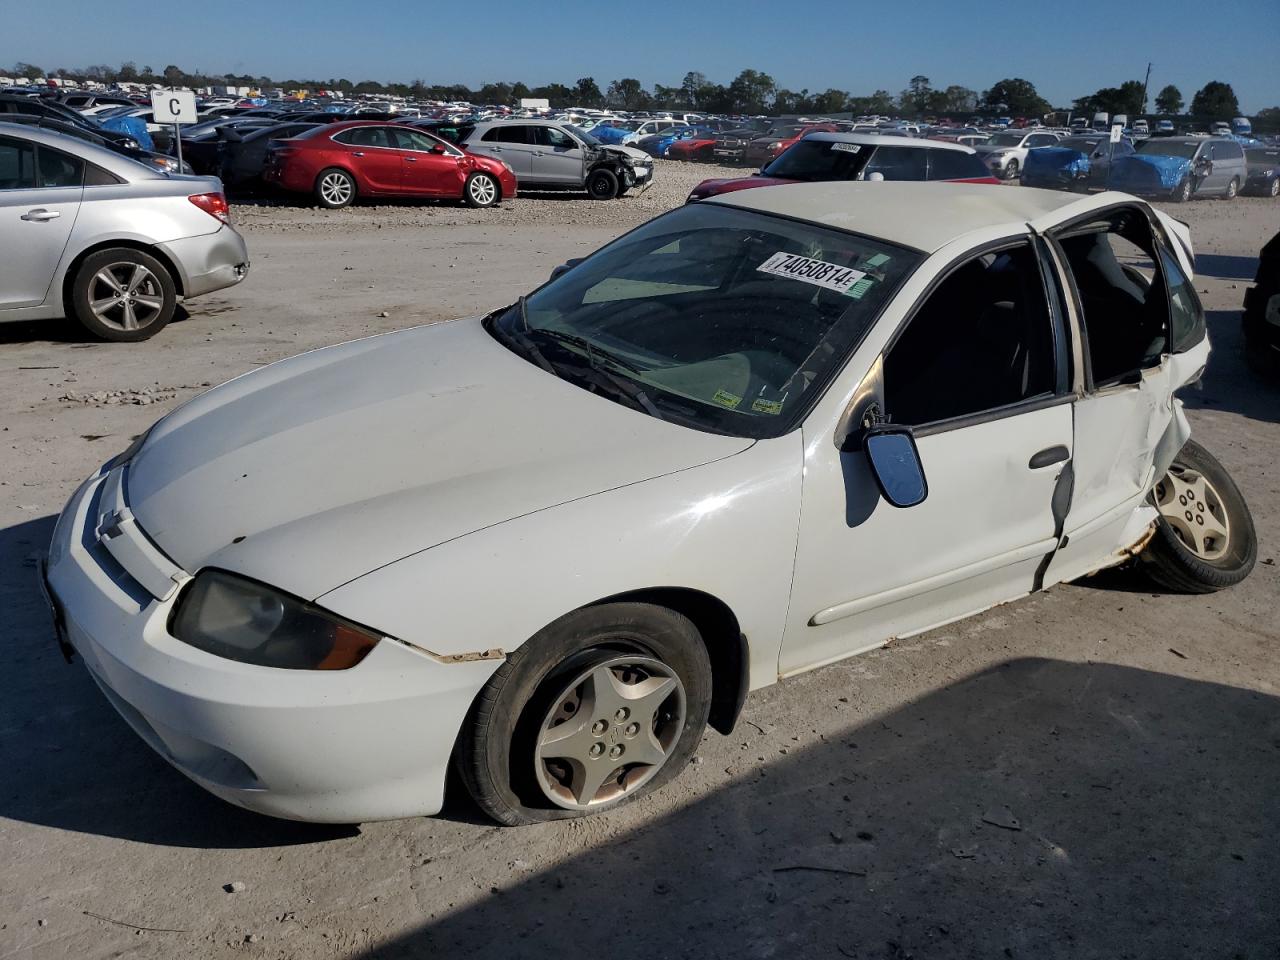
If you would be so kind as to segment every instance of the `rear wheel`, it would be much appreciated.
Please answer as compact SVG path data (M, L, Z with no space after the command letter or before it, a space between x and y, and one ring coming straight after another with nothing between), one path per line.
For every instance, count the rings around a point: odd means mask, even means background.
M168 270L156 257L134 248L110 248L93 253L83 261L72 280L70 311L76 320L97 337L108 341L135 342L150 338L166 326L172 317L176 306L176 286Z
M355 200L357 193L356 183L351 175L339 168L330 168L321 172L316 181L314 191L318 202L321 206L331 209L339 209L347 206Z
M1193 194L1193 186L1190 177L1185 177L1174 190L1170 198L1174 202L1186 202L1190 200Z
M586 182L586 188L590 198L598 200L607 200L615 198L619 193L619 182L617 176L611 171L603 168L599 168L591 172Z
M688 619L668 609L640 603L613 603L574 611L542 631L510 655L479 694L461 734L457 755L459 774L479 807L507 826L584 816L617 806L659 788L682 772L705 729L711 697L711 665L698 631Z
M1141 555L1147 572L1161 586L1183 593L1209 593L1241 582L1251 571L1256 560L1257 541L1251 514L1242 494L1224 467L1203 446L1188 440L1152 493L1159 514L1155 536Z

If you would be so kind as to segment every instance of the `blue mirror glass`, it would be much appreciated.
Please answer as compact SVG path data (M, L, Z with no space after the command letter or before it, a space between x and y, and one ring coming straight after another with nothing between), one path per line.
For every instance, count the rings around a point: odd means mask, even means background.
M865 438L864 445L872 468L885 498L895 507L911 507L921 502L927 497L927 486L922 465L913 439L908 432L873 432Z

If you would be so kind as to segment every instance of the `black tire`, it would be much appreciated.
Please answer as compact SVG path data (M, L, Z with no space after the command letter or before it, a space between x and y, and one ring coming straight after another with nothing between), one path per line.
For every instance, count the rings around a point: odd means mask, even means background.
M1020 171L1020 165L1018 160L1015 158L1009 160L1008 164L1005 171L1005 178L1011 181L1019 178Z
M1170 199L1173 202L1179 203L1189 201L1193 195L1194 191L1190 177L1184 177L1171 194Z
M501 189L497 180L490 173L479 171L469 175L464 185L463 192L463 199L467 206L474 208L487 208L497 204L501 196Z
M1170 590L1185 593L1211 593L1244 581L1256 562L1257 539L1250 511L1241 493L1229 474L1216 458L1196 442L1189 440L1175 458L1168 473L1188 476L1201 475L1218 501L1218 507L1225 516L1228 533L1222 555L1209 560L1192 549L1164 514L1158 518L1154 538L1141 554L1145 571L1158 584ZM1197 510L1204 511L1206 504L1182 501L1179 505L1189 507L1188 511L1194 518ZM1153 493L1153 502L1161 500L1162 485L1170 481L1166 475Z
M355 201L358 192L356 182L350 173L339 168L328 168L318 173L313 189L318 205L328 209L342 209Z
M621 602L580 609L555 621L512 653L481 690L462 728L455 756L459 776L480 808L499 823L512 826L578 817L617 807L660 788L685 769L704 732L711 702L712 672L705 645L691 620L668 609L643 603ZM535 752L544 721L577 675L615 657L632 655L655 659L683 684L684 723L669 732L672 738L667 758L644 782L612 799L605 800L586 809L567 809L553 801L540 783Z
M603 168L597 168L590 173L585 184L588 193L592 200L607 200L614 199L619 193L619 182L617 176L610 170Z
M1268 379L1280 376L1280 354L1268 343L1260 337L1246 334L1243 347L1244 359L1247 367L1254 373L1261 377Z
M71 281L69 293L69 314L95 337L112 342L136 342L148 339L162 330L173 317L177 302L176 285L168 267L154 256L130 246L104 249L91 254L80 264ZM136 266L147 271L147 278L139 280L135 288L128 285ZM100 303L109 296L120 303L95 311L93 304ZM117 281L115 288L103 280L108 274ZM131 330L128 318L131 314L134 325ZM123 293L116 297L117 286Z
M1233 178L1229 183L1226 191L1221 199L1228 200L1234 200L1239 194L1240 185L1238 178Z

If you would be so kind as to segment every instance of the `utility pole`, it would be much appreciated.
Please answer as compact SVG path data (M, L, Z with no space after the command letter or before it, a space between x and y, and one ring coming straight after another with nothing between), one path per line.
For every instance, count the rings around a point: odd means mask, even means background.
M1147 66L1146 75L1144 79L1141 109L1141 113L1145 114L1147 106L1147 92L1152 64L1150 61Z

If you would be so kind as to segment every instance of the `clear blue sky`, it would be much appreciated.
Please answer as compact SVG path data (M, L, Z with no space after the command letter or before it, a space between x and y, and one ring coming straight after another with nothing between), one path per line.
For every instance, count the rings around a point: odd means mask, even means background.
M169 62L191 71L387 81L479 84L491 80L523 81L532 86L593 75L603 89L611 79L634 76L649 89L655 82L677 85L689 69L725 84L746 66L770 73L781 87L818 91L833 87L861 95L882 88L897 94L917 72L930 77L935 88L957 83L980 91L1002 77L1026 77L1054 105L1142 75L1152 60L1151 96L1168 82L1178 85L1187 101L1208 80L1231 82L1246 113L1280 103L1280 4L1275 0L1031 0L1001 5L988 2L786 0L698 3L658 0L606 3L599 0L448 2L425 0L262 2L155 3L132 0L73 0L56 5L0 0L0 67L22 60L50 69L129 60L161 70Z

